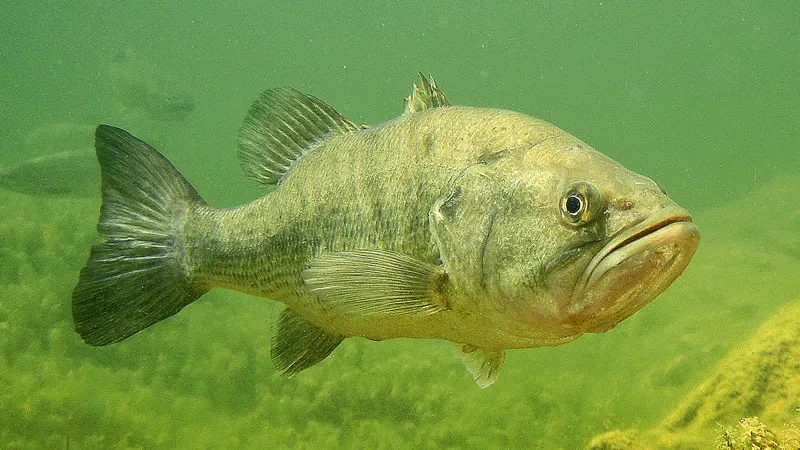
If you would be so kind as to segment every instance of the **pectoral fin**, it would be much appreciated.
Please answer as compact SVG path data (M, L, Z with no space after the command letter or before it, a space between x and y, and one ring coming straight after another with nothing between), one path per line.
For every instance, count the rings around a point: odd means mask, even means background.
M401 253L376 250L363 250L323 254L312 260L309 267L302 272L302 277L309 290L315 294L325 306L345 315L352 316L377 315L387 316L420 315L428 315L447 309L445 290L447 275L442 267L423 262Z
M492 351L468 345L464 345L459 348L459 355L465 366L472 375L474 380L481 388L485 388L491 385L497 380L503 365L505 354L505 350L497 351Z
M289 309L284 309L278 318L273 335L271 347L271 358L277 370L290 376L314 365L326 358L343 340L344 336L327 332L312 324Z

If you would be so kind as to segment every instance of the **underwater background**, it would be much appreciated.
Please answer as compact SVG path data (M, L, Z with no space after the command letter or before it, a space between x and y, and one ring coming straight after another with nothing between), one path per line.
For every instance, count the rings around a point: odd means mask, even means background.
M477 387L448 342L403 339L379 342L348 338L327 360L289 379L274 372L269 359L270 328L280 304L218 288L167 320L119 344L101 348L88 347L73 330L70 296L91 245L98 242L99 191L70 196L0 189L0 448L386 448L621 448L589 443L605 431L656 428L683 399L717 372L724 358L760 338L762 325L781 309L800 303L800 6L794 1L591 2L274 2L181 2L3 2L0 35L0 170L39 163L50 154L80 155L92 146L92 129L101 122L123 127L163 152L212 206L235 206L267 193L242 176L236 154L236 136L248 107L263 89L287 85L319 97L358 123L377 123L399 116L419 70L432 74L453 104L508 108L550 121L634 171L655 179L677 203L691 211L703 237L696 256L681 278L651 304L607 333L588 335L564 346L509 351L500 380L486 390ZM800 419L800 398L787 398L781 414L769 412L766 402L758 396L744 408L727 410L727 401L717 402L718 424L693 431L693 444L663 448L713 448L720 427L735 425L740 417L767 414L776 430ZM35 190L38 182L65 185L98 176L96 165L61 173L52 171L20 178ZM758 375L770 380L780 364L766 362ZM730 404L750 387L730 386Z

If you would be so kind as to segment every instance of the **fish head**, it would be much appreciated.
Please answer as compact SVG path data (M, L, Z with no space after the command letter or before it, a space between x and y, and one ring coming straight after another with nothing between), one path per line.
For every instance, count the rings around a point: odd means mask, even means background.
M554 309L548 311L556 320L560 328L580 333L607 331L635 313L660 294L683 272L692 258L699 243L699 232L689 213L674 202L659 185L648 178L630 171L619 164L583 144L564 147L561 155L553 160L555 174L560 172L560 183L554 183L556 189L550 191L558 221L560 245L553 246L540 272L541 285L552 298Z
M477 312L506 332L538 345L553 345L570 340L584 333L606 331L633 314L666 289L686 268L699 244L699 233L688 212L673 202L655 182L631 171L559 129L553 136L525 147L491 152L456 178L451 194L435 204L430 219L441 257L455 288Z

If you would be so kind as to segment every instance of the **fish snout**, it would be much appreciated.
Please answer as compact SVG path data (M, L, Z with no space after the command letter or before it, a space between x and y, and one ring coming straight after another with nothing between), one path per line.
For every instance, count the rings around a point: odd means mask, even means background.
M684 270L691 260L699 243L700 234L690 215L681 208L674 206L616 235L592 258L578 282L568 312L569 322L581 325L586 332L604 332L639 310L665 290Z

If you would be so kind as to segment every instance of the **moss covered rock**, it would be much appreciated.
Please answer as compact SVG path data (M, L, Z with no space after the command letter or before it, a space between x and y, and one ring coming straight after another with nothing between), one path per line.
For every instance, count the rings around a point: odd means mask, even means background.
M613 431L596 437L589 444L589 449L709 449L716 443L719 449L799 449L797 426L788 425L800 419L800 299L780 309L774 317L759 328L746 344L735 350L720 363L717 371L682 400L679 404L657 427L641 433Z

